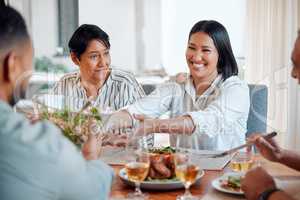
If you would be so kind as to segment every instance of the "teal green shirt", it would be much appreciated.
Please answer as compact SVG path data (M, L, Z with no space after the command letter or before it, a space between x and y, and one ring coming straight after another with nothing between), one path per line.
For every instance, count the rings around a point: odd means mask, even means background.
M19 200L24 199L37 200L73 200L86 199L90 200L103 199L108 199L110 189L113 178L113 170L107 165L100 160L86 161L75 146L61 134L60 130L53 125L47 122L39 122L33 125L22 115L14 112L9 105L0 100L0 200Z

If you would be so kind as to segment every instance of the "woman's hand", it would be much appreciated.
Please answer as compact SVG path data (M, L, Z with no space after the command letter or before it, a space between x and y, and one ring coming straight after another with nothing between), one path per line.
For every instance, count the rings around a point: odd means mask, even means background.
M100 134L95 136L96 135L89 134L88 139L83 145L82 149L82 153L85 159L88 160L97 160L99 158L101 150L102 144L102 138Z
M148 118L145 115L135 114L133 116L135 120L138 120L138 124L136 128L135 129L134 134L139 136L141 135L145 135L150 134L156 132L157 127L157 123L158 124L156 119Z
M124 128L131 128L132 126L132 119L130 114L125 110L122 110L114 113L105 121L103 130L106 132L115 132L120 130Z

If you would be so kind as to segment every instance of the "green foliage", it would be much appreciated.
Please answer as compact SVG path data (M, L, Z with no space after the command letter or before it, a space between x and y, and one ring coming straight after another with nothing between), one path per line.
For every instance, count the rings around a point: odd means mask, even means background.
M68 67L62 64L56 64L52 62L50 58L43 56L43 57L35 59L35 71L40 72L51 72L64 73L68 72Z
M79 125L82 129L82 133L79 134L84 134L84 129L88 130L89 132L89 124L90 120L95 119L96 119L98 123L101 123L101 118L100 114L97 109L98 108L92 107L89 114L86 114L82 113L78 115L79 114L70 111L70 109L66 108L62 110L58 110L53 112L49 112L46 108L41 109L41 119L45 119L51 121L59 127L62 131L65 136L76 145L80 145L82 143L81 136L81 135L76 134L75 127Z
M170 146L166 146L168 147L157 148L153 148L149 150L150 153L165 154L171 153L175 153L175 149Z
M241 177L232 176L228 176L228 185L231 187L236 188L240 188L241 186Z

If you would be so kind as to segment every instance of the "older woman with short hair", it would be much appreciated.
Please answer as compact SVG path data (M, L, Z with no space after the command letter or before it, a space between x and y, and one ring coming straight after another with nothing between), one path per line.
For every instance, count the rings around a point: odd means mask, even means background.
M144 91L140 85L131 73L110 68L111 62L109 36L101 29L98 26L89 24L83 24L74 32L69 42L70 56L74 64L79 67L79 71L77 71L67 74L60 79L55 85L52 92L55 94L85 99L86 100L90 98L94 100L96 105L102 108L109 107L115 110L131 104L137 100L144 96Z

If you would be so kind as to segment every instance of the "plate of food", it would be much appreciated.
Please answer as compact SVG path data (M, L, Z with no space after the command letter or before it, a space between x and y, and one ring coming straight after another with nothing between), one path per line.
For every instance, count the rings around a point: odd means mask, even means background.
M227 193L231 194L240 195L244 195L244 193L241 188L241 178L243 175L243 173L239 173L233 172L231 173L226 173L222 176L217 178L212 181L212 185L216 190Z
M150 165L148 174L145 180L141 183L140 187L143 189L152 190L170 190L184 188L182 182L177 179L175 173L175 166L174 162L173 155L175 151L172 147L166 147L164 148L156 148L150 150ZM119 176L124 183L131 186L134 186L134 182L129 180L125 168L122 168L119 172ZM199 170L198 174L194 183L199 185L201 178L204 174L204 170Z

